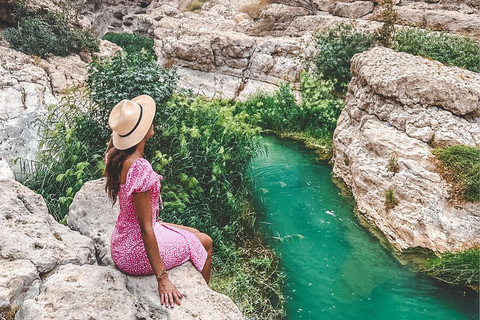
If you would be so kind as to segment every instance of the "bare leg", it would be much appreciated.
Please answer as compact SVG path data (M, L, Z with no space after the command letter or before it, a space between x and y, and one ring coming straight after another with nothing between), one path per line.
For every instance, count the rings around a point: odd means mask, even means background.
M170 223L162 222L167 225L181 229L186 230L195 234L205 248L207 252L207 259L205 263L204 267L201 273L205 280L208 285L211 273L212 263L213 240L207 234L203 233L196 229L188 227L182 225L178 225Z
M207 252L207 258L205 264L201 273L205 280L208 285L209 282L211 273L212 263L212 258L213 242L211 238L207 234L203 233L199 233L195 235L199 238L199 239L205 248Z

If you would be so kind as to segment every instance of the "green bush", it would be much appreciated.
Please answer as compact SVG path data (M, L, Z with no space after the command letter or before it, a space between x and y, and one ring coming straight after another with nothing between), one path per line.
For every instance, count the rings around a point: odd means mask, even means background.
M160 67L152 56L145 52L141 52L137 54L130 54L118 51L111 57L95 58L88 67L89 74L86 81L88 87L91 91L91 96L93 100L98 106L92 113L92 117L99 127L104 128L99 139L104 141L108 141L110 134L107 129L109 113L114 106L123 99L131 99L142 94L146 94L152 97L157 103L157 109L161 109L170 98L177 84L177 77L175 69L164 69Z
M296 103L295 98L289 84L280 84L279 89L273 93L258 92L257 94L251 96L244 102L239 102L238 104L239 110L245 111L249 116L247 120L252 124L260 126L264 129L270 129L280 132L289 131L298 132L301 128L301 118L300 109Z
M17 4L12 11L12 17L18 25L14 28L8 28L3 33L4 38L9 42L12 48L30 55L36 55L44 58L50 54L61 56L67 56L72 53L77 53L83 50L91 52L98 51L99 47L99 42L94 31L90 29L84 30L72 26L64 13L49 12L45 13L30 10L21 4Z
M295 97L289 84L282 84L276 92L270 93L260 92L250 97L244 102L238 102L239 110L245 111L248 115L247 121L252 124L281 133L304 133L311 137L320 138L331 137L335 129L337 120L343 107L343 100L334 98L333 92L335 87L332 81L320 80L310 74L303 72L301 75L301 89L302 101L300 105L296 103Z
M336 127L338 118L340 115L344 105L343 100L334 97L335 90L333 81L329 80L323 80L316 77L312 74L302 71L300 79L302 102L300 107L301 119L301 126L300 131L309 134L310 136L318 138L327 137L331 138Z
M396 31L395 40L393 44L392 49L437 60L447 65L454 65L476 72L480 72L479 66L480 64L480 51L478 43L475 39L461 36L448 34L443 32L433 32L429 30L424 30L416 28L402 28Z
M350 61L354 54L368 50L372 46L374 39L373 32L357 30L354 25L346 23L340 23L333 27L327 29L316 35L316 47L319 53L314 60L320 78L332 81L339 92L346 92L346 87L351 78L350 65Z
M156 59L157 57L153 49L154 41L148 37L133 33L106 33L102 39L107 40L116 44L123 48L127 53L140 53L143 49L151 56Z
M435 257L426 259L418 268L418 270L438 279L452 284L476 287L478 291L479 275L479 248L474 248L461 252L453 252L455 253L447 252L442 254L441 257Z
M372 32L358 29L355 25L347 23L341 23L327 29L316 35L316 47L319 53L314 59L318 78L332 81L338 93L345 93L347 85L351 78L350 67L350 61L354 54L368 50L373 44L375 39L379 40L394 50L421 56L439 61L447 65L455 65L476 72L480 72L480 51L477 41L471 38L439 32L406 27L393 31L391 22L395 19L395 13L393 9L386 12L386 24L374 34Z
M444 148L441 147L433 149L432 153L438 157L442 164L443 168L441 168L442 176L448 181L452 182L454 186L458 187L462 198L468 201L476 202L479 201L479 182L480 164L479 160L480 154L480 150L473 147L462 145L457 145Z

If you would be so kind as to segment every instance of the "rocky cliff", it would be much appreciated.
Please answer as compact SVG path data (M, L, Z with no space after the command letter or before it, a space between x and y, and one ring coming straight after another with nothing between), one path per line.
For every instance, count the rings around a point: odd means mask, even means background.
M376 29L382 21L382 9L376 0L357 1L347 0L314 0L318 15L311 15L303 8L290 7L277 3L263 5L255 0L226 1L216 0L206 1L199 13L191 12L186 7L193 1L150 0L115 1L76 0L77 12L81 25L95 28L101 36L107 32L135 32L147 35L155 40L155 50L159 58L159 62L165 66L177 66L181 77L180 84L204 95L243 99L258 89L273 90L281 80L297 82L307 47L313 49L311 34L340 22L355 19L359 25ZM425 1L397 0L395 7L399 15L399 24L413 24L421 27L478 37L480 35L478 21L478 2L469 0L431 0ZM63 2L59 0L37 0L35 5L53 8Z
M431 153L432 145L441 145L445 146L461 144L478 147L480 143L479 110L480 74L454 67L448 67L437 62L384 48L377 47L353 57L351 64L353 77L349 85L344 109L341 114L334 134L333 151L334 173L345 181L351 188L360 212L369 222L377 227L397 249L403 250L414 247L422 247L441 252L462 250L479 244L480 203L460 203L452 204L449 200L449 186L436 171ZM393 188L393 193L400 203L390 210L385 207L385 190ZM397 156L399 169L397 173L387 170L387 164L392 155Z
M103 189L104 182L100 180L88 182L76 196L68 220L68 224L81 232L75 231L55 221L49 213L42 197L12 179L12 174L4 162L0 162L0 319L13 310L16 320L67 319L130 319L134 320L143 319L221 319L230 320L243 318L239 310L228 297L215 292L208 287L199 272L188 262L169 271L170 277L184 296L180 306L168 309L160 305L157 284L154 276L130 276L119 271L113 264L109 255L109 239L118 211L117 207L112 209Z
M368 1L343 0L339 1L315 0L318 15L310 15L303 8L294 8L275 3L263 7L254 0L226 1L208 0L199 13L190 12L185 8L190 1L158 1L154 0L112 1L82 0L80 9L84 22L93 26L101 33L123 31L144 33L155 39L155 50L162 65L179 66L181 85L207 95L243 99L258 89L271 90L282 80L297 82L300 71L305 47L312 47L311 34L339 22L356 19L358 24L374 28L378 27L382 19L381 8L376 0ZM446 0L423 1L396 1L395 8L399 14L399 24L409 24L478 37L480 35L478 21L478 2L467 0L450 1ZM253 5L253 9L244 9Z

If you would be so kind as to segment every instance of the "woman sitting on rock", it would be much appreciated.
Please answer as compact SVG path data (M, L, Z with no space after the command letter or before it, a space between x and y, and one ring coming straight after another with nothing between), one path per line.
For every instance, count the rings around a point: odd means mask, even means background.
M212 240L208 235L189 227L156 221L160 203L163 210L163 204L160 193L162 176L156 173L149 162L143 156L146 142L154 133L153 121L156 109L154 100L149 95L142 95L130 100L123 100L114 107L109 116L109 125L113 132L105 157L106 167L106 191L114 204L118 196L120 207L120 212L111 237L111 253L113 260L119 269L128 274L141 275L155 274L157 281L162 305L173 307L175 302L180 305L181 294L169 279L166 271L187 261L191 260L208 284L211 271Z

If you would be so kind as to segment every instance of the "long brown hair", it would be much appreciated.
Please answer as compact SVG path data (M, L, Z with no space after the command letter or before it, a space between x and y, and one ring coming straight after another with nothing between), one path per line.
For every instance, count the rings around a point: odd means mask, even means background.
M130 157L130 155L134 153L136 149L136 145L125 150L119 150L113 147L108 153L108 157L106 166L105 170L106 180L105 190L112 202L112 205L116 203L118 193L120 189L120 182L121 172L123 167L124 161Z

